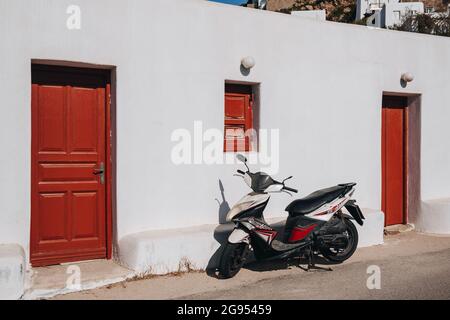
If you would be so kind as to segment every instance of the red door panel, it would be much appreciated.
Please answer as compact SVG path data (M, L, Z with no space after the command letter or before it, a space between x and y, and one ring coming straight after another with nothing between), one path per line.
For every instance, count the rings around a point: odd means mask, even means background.
M83 239L97 239L101 236L98 233L99 226L97 211L98 201L97 192L74 192L72 195L72 207L77 216L73 216L72 226L72 230L73 238L78 240Z
M245 95L227 94L225 97L225 104L226 106L225 111L225 115L226 119L231 120L235 119L244 120L246 111L247 101L249 95Z
M71 104L69 110L69 114L71 130L69 134L70 150L72 152L80 152L85 153L90 152L95 153L102 147L97 144L104 141L98 141L98 129L103 129L101 123L97 123L99 122L98 112L103 111L94 106L98 105L98 100L104 100L104 90L97 92L95 90L86 88L72 88L70 92L70 98Z
M67 151L66 140L66 125L65 112L67 111L60 106L63 106L66 98L64 88L60 87L46 87L44 86L39 88L39 95L36 95L38 107L37 114L39 134L38 140L39 142L38 147L39 153L49 152L54 153L58 151L63 152Z
M404 143L405 139L405 110L406 102L400 97L394 97L390 99L384 98L382 113L382 205L382 209L385 214L385 225L401 224L405 222L405 166L405 147Z
M32 85L32 203L31 226L31 263L35 266L87 259L102 258L107 257L106 224L106 181L93 171L106 163L106 87L82 87L67 85L48 85L40 83Z
M39 216L39 239L41 244L60 242L67 242L67 235L66 224L67 216L63 213L67 212L67 193L39 193L39 210L41 214ZM47 223L48 221L52 221L52 223Z
M244 135L246 131L252 128L253 121L252 118L252 111L251 96L250 94L232 93L225 93L225 123L224 130L225 134L224 141L224 151L250 151L249 137Z

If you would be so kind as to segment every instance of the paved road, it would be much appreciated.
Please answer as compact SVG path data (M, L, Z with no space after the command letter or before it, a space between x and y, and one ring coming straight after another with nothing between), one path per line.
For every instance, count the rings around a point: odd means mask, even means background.
M55 299L426 299L450 299L450 237L427 235L414 232L408 232L401 234L385 237L385 244L360 249L347 261L340 265L332 265L333 271L325 272L306 272L294 266L288 268L285 262L257 263L250 264L235 277L227 280L220 280L200 271L174 276L163 276L124 282L96 289L57 296ZM380 289L368 290L366 281L372 274L367 273L368 267L374 265L380 268Z
M332 272L319 272L287 275L276 278L262 280L237 288L216 291L182 297L180 299L450 299L450 249L442 251L415 255L386 260L371 260L334 267ZM372 276L375 270L369 269L370 274L367 273L367 268L372 265L378 266L380 271L380 289L368 289L367 282L370 276L369 283L372 287L378 283Z

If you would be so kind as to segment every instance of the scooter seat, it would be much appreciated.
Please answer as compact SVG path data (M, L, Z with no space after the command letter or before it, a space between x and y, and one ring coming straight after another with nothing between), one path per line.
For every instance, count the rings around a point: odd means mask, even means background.
M343 195L351 189L356 183L345 183L347 184L342 184L328 188L318 190L314 192L303 198L295 200L288 205L285 210L288 211L290 216L304 215L309 213L317 209L323 205L330 202L339 197Z

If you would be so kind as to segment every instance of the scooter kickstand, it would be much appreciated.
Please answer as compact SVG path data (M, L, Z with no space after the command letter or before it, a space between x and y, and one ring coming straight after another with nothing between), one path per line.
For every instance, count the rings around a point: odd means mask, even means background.
M298 267L303 270L307 272L316 271L334 271L330 268L328 268L317 266L315 264L314 257L314 253L312 249L310 248L308 249L307 250L308 260L308 264L306 268L302 267L299 262L299 264Z

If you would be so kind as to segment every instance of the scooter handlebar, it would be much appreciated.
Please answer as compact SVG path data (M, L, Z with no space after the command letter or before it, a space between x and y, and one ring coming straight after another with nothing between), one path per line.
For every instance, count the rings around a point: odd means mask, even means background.
M284 186L284 188L286 191L295 192L293 193L298 193L298 190L296 189Z

